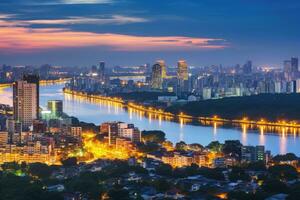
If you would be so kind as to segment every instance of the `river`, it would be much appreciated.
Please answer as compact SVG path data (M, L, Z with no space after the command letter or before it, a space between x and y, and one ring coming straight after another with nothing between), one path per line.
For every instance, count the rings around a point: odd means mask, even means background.
M199 143L203 145L206 145L215 140L222 142L226 140L240 140L243 145L264 145L266 150L270 150L273 155L291 152L299 156L300 156L300 138L298 134L287 134L283 131L282 133L275 133L264 131L256 131L247 129L233 128L226 128L219 126L197 126L150 118L147 118L135 112L128 112L120 106L116 106L115 104L101 103L92 103L79 98L73 97L70 95L65 95L61 92L64 85L60 84L55 85L41 86L40 91L40 106L45 107L48 100L52 100L56 99L63 100L64 108L64 112L78 118L82 121L95 123L96 125L109 121L121 121L134 124L142 130L161 130L165 132L167 139L174 143L181 141L188 143ZM12 104L12 88L6 88L4 89L0 89L0 103Z

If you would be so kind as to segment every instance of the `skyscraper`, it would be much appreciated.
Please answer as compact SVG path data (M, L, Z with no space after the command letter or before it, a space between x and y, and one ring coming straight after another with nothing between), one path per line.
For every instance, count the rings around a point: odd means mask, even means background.
M188 91L188 68L187 64L185 60L179 60L178 63L177 75L179 90L180 90L179 93Z
M112 122L114 123L110 123L108 127L108 133L109 145L116 145L116 138L118 137L119 131L119 126L118 122Z
M188 68L187 64L185 60L179 60L178 63L178 67L177 76L179 80L188 80Z
M291 73L292 72L291 67L291 61L289 60L285 60L283 64L284 66L284 76L287 81L291 81L292 78Z
M63 102L60 100L49 100L47 106L48 110L51 111L51 116L54 118L58 118L62 116L63 112Z
M243 72L244 74L248 74L252 73L252 61L248 60L250 61L245 62L247 63L243 65Z
M23 77L23 81L27 81L27 83L31 83L36 85L36 98L37 106L36 110L38 111L36 111L37 115L37 119L39 119L39 76L30 74L25 75Z
M165 62L158 61L157 63L153 65L152 70L151 83L151 87L154 89L162 89L163 77L165 76L162 74L167 73L162 71L166 70L162 68L165 68L164 63Z
M163 79L167 78L167 75L165 61L163 60L158 60L157 59L156 64L159 64L161 66L162 70L162 77Z
M104 61L100 61L99 64L97 72L99 77L101 81L105 81L105 62Z
M293 73L297 73L299 71L298 68L298 58L294 57L292 57L291 60L291 70Z
M30 75L28 76L24 76L24 77L22 81L18 81L13 84L13 97L14 115L14 119L18 122L22 123L22 128L24 129L28 129L28 127L32 125L33 121L33 120L38 119L39 114L39 89L38 78L39 77Z

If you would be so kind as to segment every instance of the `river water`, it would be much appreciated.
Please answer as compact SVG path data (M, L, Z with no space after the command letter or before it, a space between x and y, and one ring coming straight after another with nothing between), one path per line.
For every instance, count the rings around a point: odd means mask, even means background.
M135 112L128 112L120 106L110 103L93 103L80 98L70 96L62 93L63 84L59 84L55 85L42 86L40 89L40 106L45 107L48 100L63 100L64 106L64 112L78 118L82 121L95 123L96 125L109 121L121 121L134 124L142 130L161 130L165 132L167 139L174 143L181 141L188 143L199 143L203 145L206 145L213 141L217 140L223 142L226 140L240 140L243 145L265 145L266 150L270 150L273 155L291 152L299 156L300 156L300 135L296 134L287 134L283 131L282 133L277 133L265 131L260 131L250 130L246 128L225 128L217 125L211 126L198 126L172 122L158 119L148 118ZM12 88L0 89L0 103L12 104Z

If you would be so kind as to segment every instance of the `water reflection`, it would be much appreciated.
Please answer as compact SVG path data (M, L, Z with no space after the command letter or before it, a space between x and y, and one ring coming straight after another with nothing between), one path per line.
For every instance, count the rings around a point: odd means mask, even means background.
M51 99L59 99L63 100L64 106L64 111L68 114L78 117L80 120L97 124L107 121L123 121L127 123L133 123L142 130L161 130L165 132L167 139L174 143L183 140L187 143L198 143L206 145L213 140L218 140L223 143L226 140L239 140L246 145L265 145L267 150L271 150L273 154L291 152L293 152L300 156L300 149L297 144L300 144L299 129L297 128L287 128L267 126L243 124L238 124L233 127L218 121L208 121L200 119L196 122L203 126L197 126L191 125L192 121L184 118L179 118L178 123L172 122L173 118L151 113L146 113L140 110L130 109L126 110L122 104L87 98L79 98L67 94L63 95L61 91L63 85L56 85L54 86L47 86L41 87L41 105L46 105L46 102ZM0 90L1 103L5 101L7 103L11 102L11 89ZM52 94L51 96L47 94Z
M265 145L265 137L264 132L265 126L261 126L259 127L260 131L259 140L259 145Z

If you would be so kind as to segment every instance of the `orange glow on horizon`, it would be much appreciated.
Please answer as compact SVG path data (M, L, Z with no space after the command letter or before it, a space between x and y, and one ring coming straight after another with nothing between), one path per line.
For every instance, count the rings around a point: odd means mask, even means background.
M75 31L63 28L36 28L22 27L12 22L0 18L0 51L9 52L24 52L47 49L60 48L85 47L99 46L108 47L113 50L122 51L151 50L160 50L205 49L222 49L227 47L222 44L214 44L217 42L224 43L224 39L186 37L180 36L140 36L106 33L99 33L79 31Z

